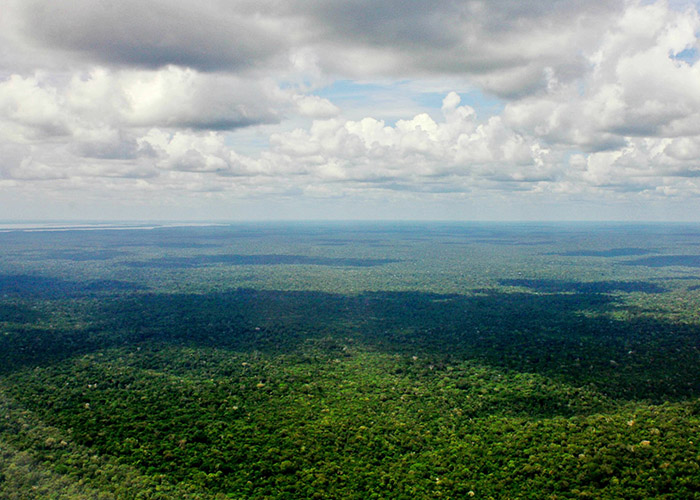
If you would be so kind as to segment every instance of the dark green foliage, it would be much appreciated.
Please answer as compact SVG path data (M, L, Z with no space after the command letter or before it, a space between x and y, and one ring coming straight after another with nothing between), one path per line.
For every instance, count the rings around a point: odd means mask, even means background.
M577 250L560 253L553 255L558 255L570 257L620 257L633 256L646 255L654 252L652 250L643 248L612 248L614 249L598 250Z
M498 281L501 285L506 286L523 287L545 293L562 293L569 292L593 294L596 293L629 292L656 293L662 293L667 290L657 284L653 283L637 281L615 281L583 282L556 280L528 279L507 279Z
M32 323L37 321L43 316L36 310L22 304L10 303L6 302L4 303L0 303L0 321L11 323Z
M95 250L88 250L79 249L75 250L58 250L47 252L39 258L46 259L55 259L68 260L76 262L89 261L104 261L129 255L128 252L119 251L107 249Z
M649 230L657 253L684 252L698 241L696 228L601 228L593 238L582 227L499 226L438 224L421 226L241 226L81 234L80 247L66 234L0 236L7 249L0 267L0 498L217 498L640 498L700 499L700 306L690 275L615 264L615 258L643 254ZM601 248L579 251L587 241L597 241Z
M312 265L354 267L370 267L396 262L396 260L388 259L333 258L323 257L312 257L300 255L282 255L278 254L258 255L236 255L227 254L223 255L201 255L189 257L172 257L142 261L128 262L131 267L172 268L187 268L200 267L215 264L223 264L239 266L252 265L256 266L263 265Z
M656 256L648 257L627 262L628 265L652 267L663 267L678 266L696 268L700 267L700 255L665 255L663 256Z
M144 290L145 286L124 281L103 279L80 282L29 275L6 274L8 275L0 275L0 296L11 297L57 299L69 297L79 297L99 292L131 291Z

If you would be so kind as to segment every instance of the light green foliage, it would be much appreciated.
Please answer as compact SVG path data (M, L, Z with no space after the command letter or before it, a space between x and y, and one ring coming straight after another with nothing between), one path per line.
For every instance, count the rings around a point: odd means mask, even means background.
M591 231L580 227L510 227L434 225L416 228L299 226L168 229L158 233L94 233L79 241L65 234L2 236L6 250L0 263L0 498L141 498L145 499L304 498L556 498L700 498L700 324L697 317L699 279L689 267L649 267L634 263L649 252L664 255L691 253L700 230L684 227L669 233L654 227ZM650 250L646 231L657 231Z

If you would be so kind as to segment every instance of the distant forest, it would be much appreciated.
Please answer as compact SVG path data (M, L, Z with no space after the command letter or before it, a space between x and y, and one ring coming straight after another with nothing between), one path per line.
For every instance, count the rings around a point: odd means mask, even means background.
M278 224L271 223L134 230L0 232L0 477L0 498L123 499L371 498L700 499L700 225L376 223Z

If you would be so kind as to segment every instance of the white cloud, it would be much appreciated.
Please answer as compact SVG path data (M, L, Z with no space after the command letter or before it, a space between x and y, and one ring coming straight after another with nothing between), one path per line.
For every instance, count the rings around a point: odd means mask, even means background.
M293 99L297 106L299 113L303 116L316 119L323 119L335 117L340 113L340 109L328 100L314 95L303 95L299 94L294 96Z
M159 169L184 172L211 173L223 176L253 176L267 173L264 162L238 155L229 147L225 143L223 136L217 132L199 133L200 134L183 132L169 133L154 129L139 139L139 145L154 152L154 163Z
M65 136L70 134L70 118L63 113L63 101L54 88L45 87L40 84L37 78L31 77L26 79L13 74L9 79L0 82L0 131L6 140L19 143L44 140L56 136Z
M68 82L57 82L49 75L40 73L26 77L14 74L0 84L0 110L2 110L3 136L18 141L34 141L57 136L67 136L83 128L93 129L96 125L116 127L164 127L206 129L228 129L277 121L279 110L288 105L289 98L270 82L240 79L234 76L201 74L191 70L170 66L156 71L125 71L113 72L100 68L73 76Z
M122 0L108 5L98 0L74 0L70 2L55 2L48 0L8 0L2 8L7 12L5 26L20 31L12 37L23 49L39 46L68 63L81 60L91 65L117 65L155 69L169 65L178 65L204 70L230 69L245 70L270 62L286 44L288 29L284 29L281 19L263 15L264 9L251 1L230 2L218 0L203 3L184 0Z
M486 123L478 123L474 110L467 106L459 106L459 95L451 93L444 99L442 121L437 122L427 114L420 114L409 120L400 120L392 126L370 117L357 121L328 120L315 122L308 130L297 129L289 133L274 135L271 139L273 151L295 165L303 165L306 171L322 179L360 183L372 183L381 187L397 185L402 189L421 190L423 184L447 184L458 181L457 190L464 190L475 180L532 182L549 179L555 172L547 149L507 128L499 117L490 118Z
M507 105L504 116L508 123L525 133L539 136L555 144L593 150L616 149L625 146L628 137L680 137L700 134L700 64L678 60L673 57L686 49L697 48L700 17L696 11L674 12L661 3L647 5L631 5L621 19L608 30L598 48L590 57L591 70L578 79L567 84L559 85L547 92L512 102Z
M187 0L122 0L107 7L98 0L55 2L48 0L7 0L3 25L15 51L26 52L50 67L73 67L77 64L135 67L156 69L170 65L190 67L200 71L224 71L255 74L284 71L291 77L300 72L322 81L327 74L357 77L417 77L433 74L471 76L488 90L506 95L518 95L541 88L545 68L553 66L562 77L581 74L585 61L578 48L592 45L624 5L614 0L559 0L545 4L501 0L492 2L438 0L428 4L390 0L379 3L362 0L342 1L328 0L277 2L273 0L250 0L198 2ZM37 46L52 57L37 55Z
M240 0L199 3L187 0L128 0L108 5L98 1L7 0L0 17L0 189L21 190L24 185L36 185L58 197L66 190L139 191L169 196L176 192L258 198L269 196L305 197L422 196L431 200L473 196L547 196L683 198L699 193L700 121L700 16L696 7L682 8L668 2L565 0L543 3L510 0L413 2ZM479 89L481 95L463 106L457 93L446 93L441 108L378 89L382 81L400 93L402 88L425 89ZM361 78L370 104L353 109L327 85L335 80ZM496 95L504 104L504 110L484 112L484 101ZM256 145L240 144L255 137Z

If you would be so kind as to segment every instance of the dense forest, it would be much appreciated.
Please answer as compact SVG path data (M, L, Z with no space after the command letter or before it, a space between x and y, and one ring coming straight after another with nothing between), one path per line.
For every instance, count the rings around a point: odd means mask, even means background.
M567 498L700 499L700 225L364 223L270 223L179 227L143 226L42 231L4 230L0 238L0 498L12 499L483 498L563 499Z

